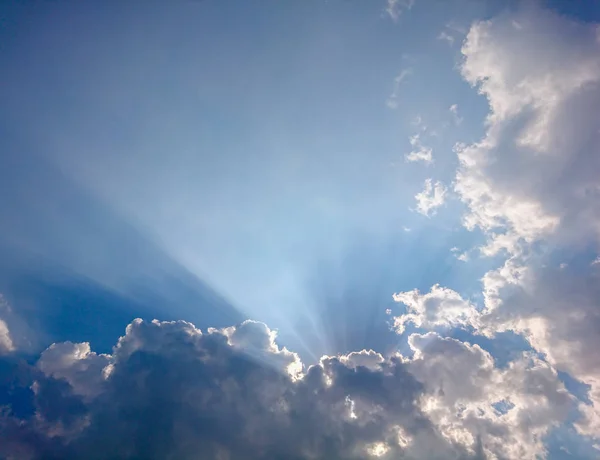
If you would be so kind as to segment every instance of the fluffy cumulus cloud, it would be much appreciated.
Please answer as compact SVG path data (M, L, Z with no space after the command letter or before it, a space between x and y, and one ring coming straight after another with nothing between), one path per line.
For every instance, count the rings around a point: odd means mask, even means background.
M65 342L52 345L42 353L36 365L46 377L68 381L74 393L83 396L93 397L101 392L104 369L109 370L109 356L95 353L91 351L89 343L77 343Z
M327 459L406 458L421 459L532 458L541 448L539 444L552 423L565 418L573 399L556 377L555 370L535 357L525 356L505 369L497 369L491 356L480 348L432 333L410 335L411 358L397 354L386 358L370 350L336 357L323 357L317 365L304 367L296 355L277 346L274 333L263 324L249 321L235 327L203 333L188 322L146 322L137 320L130 324L110 355L96 355L87 344L57 343L42 353L35 366L15 365L12 374L23 388L30 388L31 412L21 413L5 411L0 419L0 455L10 458L86 458ZM495 408L502 401L511 407L506 413Z
M552 236L564 244L598 236L600 220L598 171L600 166L600 158L597 154L600 141L598 106L600 102L600 46L597 26L576 23L550 12L537 9L522 12L518 17L504 17L476 24L471 28L462 50L464 57L462 71L463 77L486 96L490 106L487 135L479 143L456 147L461 165L457 176L456 190L470 208L464 220L469 227L478 226L490 232L507 232L526 241Z
M203 333L187 322L146 322L137 320L130 324L110 355L97 355L85 344L55 344L43 352L36 365L25 369L27 376L22 383L31 387L31 413L18 414L5 411L0 421L0 455L15 458L101 458L312 459L413 458L465 459L482 457L482 450L473 439L440 432L438 424L420 405L430 393L409 369L419 364L399 356L385 358L377 353L364 351L340 357L323 357L318 364L306 368L289 365L299 361L296 355L278 347L274 341L274 333L261 323L247 322L235 327Z
M417 326L432 329L439 327L452 327L470 325L475 325L479 314L474 305L464 299L453 290L434 285L429 293L423 294L416 290L394 294L394 300L405 305L407 309L406 313L394 318L394 324L397 331L403 333L408 322Z
M524 335L535 349L543 352L547 360L560 370L567 372L591 386L590 397L592 406L581 405L586 418L578 422L579 429L588 434L599 434L600 396L600 359L597 352L600 346L600 278L597 273L582 274L570 268L545 267L528 267L519 280L511 286L505 287L511 281L500 280L500 290L496 293L494 307L486 311L482 318L489 332L508 330L516 331Z
M423 186L423 190L415 195L416 205L416 210L423 215L428 216L435 214L438 208L444 204L447 194L447 189L445 185L438 180L434 183L432 179L426 179Z
M491 329L512 329L524 334L535 348L545 354L550 363L591 385L592 407L585 408L590 420L581 426L589 426L600 411L600 363L595 352L600 345L600 301L597 272L587 268L550 269L551 250L585 251L597 246L600 227L600 54L600 43L597 24L581 24L537 8L523 11L520 15L477 24L472 27L463 48L464 57L463 75L487 97L490 107L488 134L479 144L458 148L461 165L455 188L471 209L465 220L469 225L482 227L490 236L490 246L508 251L509 256L504 266L488 274L483 280L488 308L484 317ZM533 243L541 243L550 248L540 255Z
M450 338L443 338L431 332L423 335L415 333L409 337L409 344L415 353L414 358L406 364L410 372L425 384L426 391L421 404L422 409L449 441L468 445L479 444L488 458L533 459L544 451L543 438L552 426L565 420L573 405L573 398L559 381L555 370L548 364L532 356L524 355L504 369L497 368L491 355L479 347Z
M467 205L463 223L470 229L480 228L489 240L480 250L483 256L504 254L504 260L499 267L488 272L482 279L484 304L478 312L457 293L434 286L430 293L407 292L397 295L397 300L407 305L407 314L394 319L398 328L409 322L429 329L453 322L474 328L476 333L493 337L500 331L513 331L525 337L534 350L541 353L548 366L568 373L589 386L588 399L580 405L576 426L583 435L597 436L600 431L600 362L597 351L600 347L600 274L595 265L600 224L600 38L598 25L576 22L533 4L520 11L473 24L462 47L462 75L490 102L485 137L473 144L456 146L459 164L454 187L457 196ZM575 264L561 264L554 259L564 253L575 255ZM440 309L438 304L448 302L449 307Z

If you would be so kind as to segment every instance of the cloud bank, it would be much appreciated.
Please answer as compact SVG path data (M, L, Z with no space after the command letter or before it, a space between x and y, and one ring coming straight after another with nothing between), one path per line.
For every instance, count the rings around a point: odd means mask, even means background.
M21 366L21 380L30 387L31 413L25 414L4 413L1 420L0 455L21 458L224 458L349 459L372 458L485 458L486 452L500 457L507 453L506 441L514 442L513 453L527 459L539 450L540 439L553 422L564 417L573 400L547 364L527 355L504 370L495 369L492 356L478 347L430 333L409 336L412 358L396 354L386 358L374 352L363 351L337 357L323 357L317 365L303 367L297 355L276 345L274 332L261 323L247 321L234 327L203 333L188 322L131 322L110 355L97 355L87 344L59 343L47 348L33 367ZM514 406L506 416L494 409L494 402L508 400Z
M485 256L502 255L505 261L482 278L484 306L480 312L454 291L434 286L429 293L408 292L397 294L396 299L407 305L408 313L395 318L396 327L403 328L406 322L431 327L461 324L493 339L498 332L511 331L522 335L550 366L567 373L589 386L588 401L582 402L575 426L584 435L596 436L600 431L600 362L596 351L600 346L600 308L599 273L593 264L597 254L600 223L600 122L600 38L598 25L580 23L531 4L520 12L473 24L462 47L463 61L460 73L489 101L486 135L477 143L456 145L459 164L453 189L466 206L463 222L466 228L482 230L489 240L479 251ZM574 266L556 258L565 254L577 262Z

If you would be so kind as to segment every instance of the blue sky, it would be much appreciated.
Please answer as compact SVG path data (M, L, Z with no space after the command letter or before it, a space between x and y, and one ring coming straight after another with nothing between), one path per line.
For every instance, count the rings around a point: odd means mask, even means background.
M447 282L459 289L469 289L455 272L464 268L447 253L452 246L465 246L472 237L461 230L457 217L444 210L435 222L411 211L413 197L427 177L451 181L455 159L451 153L454 141L479 136L481 127L456 127L447 107L458 102L478 121L485 115L485 104L452 69L458 61L457 53L433 33L449 20L443 7L424 20L400 18L401 26L386 18L380 5L342 3L237 5L231 8L211 2L183 2L169 7L156 3L143 8L75 4L13 7L9 17L19 25L27 18L28 26L5 30L9 62L3 114L13 178L37 173L49 176L46 164L22 158L32 156L50 162L64 178L42 178L53 189L54 181L71 182L83 192L64 191L73 195L87 194L192 274L214 287L246 316L273 323L284 332L296 314L318 316L321 308L310 289L314 271L331 270L329 289L357 276L346 264L373 264L378 274L359 274L366 291L385 273L390 282L380 292L387 300L395 289L427 288L435 282ZM54 220L50 238L66 239L67 251L47 242L33 251L112 289L129 289L131 273L121 276L111 259L132 245L121 229L76 229L82 220L107 220L93 209L74 210L71 225L61 213L59 198L51 199L58 206L56 218L32 209L37 229ZM427 169L404 163L404 154L410 151L409 137L419 133L436 154L436 163ZM418 116L441 132L433 137L414 124ZM35 188L28 188L24 206L41 206ZM40 243L37 234L22 242L27 250ZM385 104L393 93L402 107L392 110ZM404 71L408 77L395 89L394 79ZM132 270L155 268L134 260ZM408 256L419 265L409 267L401 261ZM331 343L326 352L342 352ZM473 15L487 8L471 6ZM198 322L191 311L181 315ZM25 164L15 166L15 155ZM84 201L74 207L89 208Z
M595 2L527 1L277 1L186 1L168 2L4 2L0 8L0 221L0 325L10 357L22 356L51 383L88 405L95 386L55 356L89 341L91 351L76 359L108 360L118 376L134 364L115 343L162 343L167 326L145 326L132 320L190 321L203 331L215 327L231 347L269 367L298 360L329 372L321 356L343 356L342 365L353 369L349 353L372 349L391 363L400 352L407 372L423 384L423 393L451 412L486 407L505 438L463 419L450 430L432 404L420 408L440 434L441 457L455 458L594 458L595 430L600 428L600 364L587 349L598 340L599 317L596 260L598 252L597 163L598 41L595 36L600 7ZM490 401L464 395L451 400L451 371L472 359L473 385L489 395ZM361 449L390 456L409 447L369 434L362 445L340 447L335 455L349 459ZM548 392L535 410L527 401L537 400L526 383L544 378ZM516 405L503 419L491 409L502 394ZM488 359L496 359L485 382L479 379ZM267 329L240 324L248 319L267 324ZM522 427L523 416L547 421ZM181 349L164 341L165 357ZM438 458L420 450L408 458ZM185 337L187 325L167 337ZM499 455L502 444L520 446ZM276 329L278 346L266 339ZM407 439L419 437L405 425ZM451 367L452 358L470 356Z

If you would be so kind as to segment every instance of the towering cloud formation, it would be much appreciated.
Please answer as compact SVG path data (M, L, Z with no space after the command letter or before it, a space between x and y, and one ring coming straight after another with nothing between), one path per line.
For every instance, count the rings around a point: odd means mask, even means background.
M456 175L455 190L467 207L464 223L467 228L479 228L488 235L488 242L480 251L485 255L505 254L505 263L483 277L484 310L476 314L470 304L454 292L434 287L430 293L401 293L396 298L409 306L409 314L395 319L398 326L410 321L428 328L444 323L463 324L491 337L500 331L514 331L524 336L534 349L542 353L549 364L590 385L589 403L580 406L582 418L576 423L583 434L596 435L600 432L600 359L596 350L600 349L600 272L594 264L600 227L600 39L598 25L577 23L551 12L532 6L516 15L507 15L472 25L463 47L462 75L488 99L490 109L485 137L475 144L456 146L460 165ZM562 264L565 254L571 254L575 264Z
M22 368L23 382L31 385L31 413L5 415L2 419L0 455L22 458L87 458L326 459L399 458L460 459L493 457L532 458L540 449L541 438L550 424L566 415L572 400L549 366L533 357L525 357L504 370L495 369L491 355L477 347L433 334L410 336L413 358L393 356L387 359L376 353L363 351L339 357L323 357L319 364L304 369L296 355L275 345L275 334L263 324L249 321L235 327L203 333L187 322L145 322L137 320L130 324L111 355L96 355L87 344L62 343L51 346L41 356L34 368ZM493 404L508 400L514 408L506 414L500 413Z
M5 416L2 422L0 455L16 455L20 458L108 458L307 459L311 458L358 459L372 455L387 458L470 458L477 455L470 447L443 435L419 407L424 390L399 356L386 359L373 352L354 353L343 357L323 357L319 364L303 370L297 355L275 345L274 333L261 323L249 322L223 330L213 330L206 335L187 322L145 322L137 320L130 324L111 355L97 355L85 344L57 344L44 351L35 368L27 369L28 380L32 381L34 414Z

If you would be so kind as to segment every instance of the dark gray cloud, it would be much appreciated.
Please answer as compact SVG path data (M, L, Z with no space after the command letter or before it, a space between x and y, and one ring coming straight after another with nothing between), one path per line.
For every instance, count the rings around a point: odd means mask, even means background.
M324 357L320 363L297 374L299 363L297 355L275 345L273 332L260 323L247 322L235 327L204 334L187 322L152 322L134 321L110 355L97 355L85 344L57 344L45 351L36 365L22 367L26 377L18 386L31 389L28 396L32 406L29 412L16 413L6 410L3 416L0 454L10 458L42 458L207 459L358 459L372 456L384 458L471 458L468 449L446 441L418 406L424 387L410 373L400 357L385 359L373 352L356 353L343 357Z

